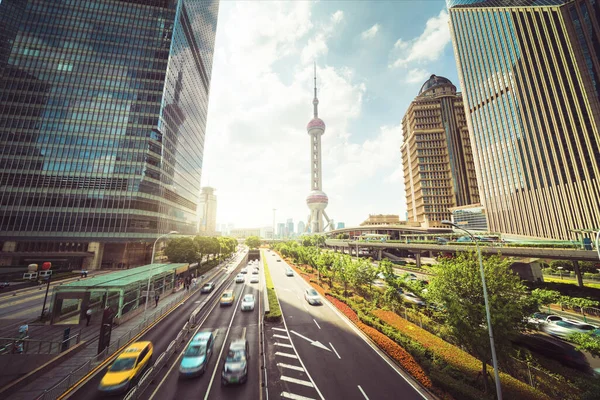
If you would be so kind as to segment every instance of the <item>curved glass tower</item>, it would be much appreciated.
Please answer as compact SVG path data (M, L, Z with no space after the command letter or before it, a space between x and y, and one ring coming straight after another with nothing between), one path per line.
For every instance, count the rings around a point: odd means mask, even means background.
M572 229L600 229L600 42L600 4L599 0L541 1L525 0L449 1L450 25L469 127L471 132L481 198L486 208L490 231L545 238L573 239Z
M63 254L58 259L84 267L98 267L102 258L107 266L144 263L149 243L160 234L171 231L189 234L197 233L197 212L214 44L219 0L5 0L0 3L0 20L5 26L0 32L0 237L3 249L0 262L21 265L24 261L20 254L44 251ZM70 257L71 248L77 254L92 252L94 257Z

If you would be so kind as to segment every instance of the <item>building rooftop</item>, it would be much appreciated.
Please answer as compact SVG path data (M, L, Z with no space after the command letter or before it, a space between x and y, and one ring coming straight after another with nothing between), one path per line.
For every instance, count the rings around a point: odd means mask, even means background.
M450 84L448 85L453 85L451 81L448 79L444 77L438 76L433 74L430 77L422 86L419 92L419 95L437 86L440 86Z
M57 291L69 291L75 289L89 289L115 287L125 287L141 281L146 281L152 276L158 276L161 274L169 273L180 268L188 267L188 263L173 263L169 264L151 264L134 268L106 274L99 275L55 287Z

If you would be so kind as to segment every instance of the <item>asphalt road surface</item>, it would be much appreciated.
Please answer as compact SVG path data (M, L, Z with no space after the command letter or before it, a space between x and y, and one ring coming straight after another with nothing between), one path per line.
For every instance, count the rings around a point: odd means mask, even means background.
M260 391L258 357L259 323L258 325L260 290L263 284L262 271L260 284L236 284L232 282L239 269L235 269L227 278L226 282L203 308L199 327L188 336L188 341L197 331L210 330L217 331L213 352L205 374L197 378L179 379L178 369L180 358L185 346L175 353L153 382L144 392L141 398L166 399L218 399L223 398L258 399ZM154 361L165 351L168 346L181 330L192 312L198 305L205 294L196 293L141 337L138 341L151 341L154 346ZM227 349L231 340L240 337L245 334L250 344L250 353L248 382L239 386L222 387L220 374ZM106 371L105 367L69 397L69 399L99 399L105 396L96 390ZM245 293L254 293L257 300L255 311L242 313L239 309L239 300ZM234 306L219 307L220 292L229 288L233 289L236 297ZM124 395L105 397L112 399L123 398ZM247 283L251 279L248 274Z
M422 393L422 389L403 372L377 349L359 334L357 328L350 324L331 306L326 303L320 306L310 306L304 298L304 291L310 287L303 278L294 273L291 277L285 275L285 261L277 262L278 257L274 252L262 252L268 263L273 282L279 298L285 322L282 327L265 325L265 336L268 358L267 369L269 398L343 399L412 400L430 398L428 394Z

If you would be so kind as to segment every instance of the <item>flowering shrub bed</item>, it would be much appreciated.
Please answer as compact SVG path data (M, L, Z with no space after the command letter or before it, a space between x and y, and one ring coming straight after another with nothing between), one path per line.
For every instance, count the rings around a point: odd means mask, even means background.
M361 322L356 312L343 302L332 296L326 295L327 299L341 311L360 329L365 333L383 350L391 357L397 361L402 367L414 377L424 386L431 389L433 385L425 372L412 356L399 345L377 330Z
M481 362L474 357L462 350L448 343L436 336L422 329L392 312L383 310L375 310L372 314L402 333L416 340L426 348L455 368L471 378L476 379L478 374L481 369ZM548 397L530 387L526 384L518 380L507 374L500 373L503 390L509 398L526 399L547 399Z

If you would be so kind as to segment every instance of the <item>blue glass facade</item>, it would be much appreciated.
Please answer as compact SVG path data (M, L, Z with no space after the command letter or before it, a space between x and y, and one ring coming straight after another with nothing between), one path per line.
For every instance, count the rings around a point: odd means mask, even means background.
M600 151L600 93L597 86L600 55L598 23L600 19L599 3L595 0L561 1L491 1L475 2L449 1L452 35L461 82L464 89L465 105L473 138L480 191L491 231L539 237L566 239L571 237L569 229L600 228Z
M175 230L183 234L195 234L197 229L197 205L200 188L208 100L219 0L3 0L0 4L0 158L0 240L83 240L113 242L151 239L161 233Z

